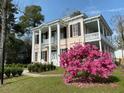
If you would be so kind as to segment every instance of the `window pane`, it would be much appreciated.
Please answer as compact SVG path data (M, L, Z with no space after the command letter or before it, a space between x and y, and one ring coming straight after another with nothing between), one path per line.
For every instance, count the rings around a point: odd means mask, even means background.
M35 35L35 44L39 44L39 35L37 35L39 34Z
M38 54L39 53L35 52L35 61L37 61Z

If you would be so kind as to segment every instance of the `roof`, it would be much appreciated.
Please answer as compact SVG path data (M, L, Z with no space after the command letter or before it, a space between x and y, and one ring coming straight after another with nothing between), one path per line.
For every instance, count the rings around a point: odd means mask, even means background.
M111 32L112 33L113 33L111 29L102 15L98 15L90 17L86 17L88 16L84 14L83 14L73 17L68 16L61 19L57 19L46 23L44 23L38 26L39 27L32 28L33 31L38 29L44 26L46 26L54 24L61 21L62 20L66 22L76 19L83 17L84 17L84 21L87 21L93 19L100 18L100 19L106 26Z
M45 23L42 24L37 27L32 28L32 30L36 30L41 27L44 26L46 26L54 24L61 21L62 20L66 22L69 21L82 17L85 17L85 15L83 14L73 17L70 17L68 16L61 19L58 19Z

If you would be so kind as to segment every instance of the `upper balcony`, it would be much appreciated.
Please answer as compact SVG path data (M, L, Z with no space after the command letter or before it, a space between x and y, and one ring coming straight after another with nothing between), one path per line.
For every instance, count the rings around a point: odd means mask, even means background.
M57 38L53 37L51 37L51 44L57 44ZM43 39L42 45L48 45L49 43L49 39Z
M87 23L85 23L84 27L85 25L85 42L91 42L95 41L102 40L108 44L109 45L113 47L112 40L112 33L104 26L106 25L104 25L99 21L98 23L98 20L95 21Z
M85 42L87 42L98 41L100 39L99 34L98 32L93 32L95 33L91 33L85 34Z
M111 36L109 37L110 36L107 37L101 34L99 36L99 32L93 32L95 33L91 33L85 34L85 42L91 42L95 41L102 40L108 44L113 47L113 42L112 44Z

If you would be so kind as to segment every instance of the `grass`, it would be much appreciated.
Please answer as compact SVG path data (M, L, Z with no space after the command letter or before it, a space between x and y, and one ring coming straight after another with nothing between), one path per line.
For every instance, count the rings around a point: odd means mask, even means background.
M5 80L5 84L2 86L0 86L0 93L124 93L124 72L121 71L123 70L119 68L114 72L114 76L118 78L119 80L118 82L114 82L119 86L115 87L112 87L108 85L104 86L95 87L83 88L77 88L73 86L69 86L64 84L62 78L58 77L39 77L35 78L23 76L21 77L17 77ZM57 72L57 73L59 72L59 68ZM62 71L61 69L60 72Z
M64 70L63 68L57 67L55 70L43 72L40 74L63 74Z
M37 74L45 75L54 74L63 74L64 73L64 69L59 67L58 66L55 70L49 71L38 73L34 72L30 72L30 73Z

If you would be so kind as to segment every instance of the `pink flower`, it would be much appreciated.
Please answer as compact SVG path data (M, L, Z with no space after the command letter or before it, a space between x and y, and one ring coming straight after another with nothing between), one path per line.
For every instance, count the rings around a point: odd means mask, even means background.
M88 44L82 45L78 43L77 43L66 52L63 52L60 56L60 66L66 70L64 71L68 71L67 72L65 76L66 76L64 79L66 83L68 83L72 81L77 75L80 72L86 72L92 75L96 76L96 75L102 78L108 78L112 73L112 72L116 67L116 66L113 62L110 54L108 53L106 53L100 52L96 46ZM86 79L89 80L88 78L92 78L93 77L89 77ZM79 78L81 78L80 76Z

